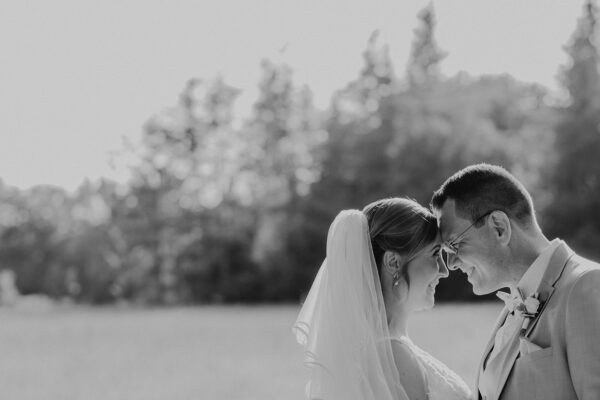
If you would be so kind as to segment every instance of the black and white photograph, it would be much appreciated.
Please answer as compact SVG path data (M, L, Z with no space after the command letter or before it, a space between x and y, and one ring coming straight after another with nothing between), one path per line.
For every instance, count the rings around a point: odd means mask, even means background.
M26 1L4 0L0 10L0 400L600 400L600 7L597 0L255 0L84 0Z

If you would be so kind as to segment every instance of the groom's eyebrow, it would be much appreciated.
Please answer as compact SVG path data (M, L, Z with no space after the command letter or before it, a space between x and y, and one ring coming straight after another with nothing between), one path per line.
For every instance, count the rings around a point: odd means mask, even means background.
M448 229L447 223L444 227L441 227L440 231L440 235L444 243L450 243L454 241L458 234L451 229Z
M458 233L451 233L453 234L449 235L449 239L445 242L448 243L453 243L459 238L460 234Z

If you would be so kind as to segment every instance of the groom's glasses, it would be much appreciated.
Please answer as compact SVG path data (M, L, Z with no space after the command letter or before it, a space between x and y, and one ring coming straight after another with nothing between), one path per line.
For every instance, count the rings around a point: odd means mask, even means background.
M441 248L440 255L442 260L448 269L449 254L453 254L454 255L458 253L459 249L459 244L465 235L469 230L483 219L492 213L495 210L492 210L487 212L479 217L461 233L452 240L450 241L445 241L441 244Z

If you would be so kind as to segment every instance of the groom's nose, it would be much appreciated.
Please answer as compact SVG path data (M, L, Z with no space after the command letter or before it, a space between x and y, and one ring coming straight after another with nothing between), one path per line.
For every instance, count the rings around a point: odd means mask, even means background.
M457 254L448 254L448 260L447 265L448 269L452 270L452 271L456 270L461 263L459 259L456 255Z

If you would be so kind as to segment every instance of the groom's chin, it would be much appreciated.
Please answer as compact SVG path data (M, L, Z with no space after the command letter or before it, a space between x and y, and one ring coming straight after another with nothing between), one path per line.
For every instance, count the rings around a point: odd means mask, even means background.
M493 289L482 287L479 285L475 283L471 282L473 294L480 296L489 294L495 291Z
M472 290L474 294L479 296L487 294L486 292L482 291L474 286L473 286Z
M476 282L474 282L469 279L469 282L472 286L472 290L474 294L478 295L482 295L487 294L485 290L482 289L480 285Z

